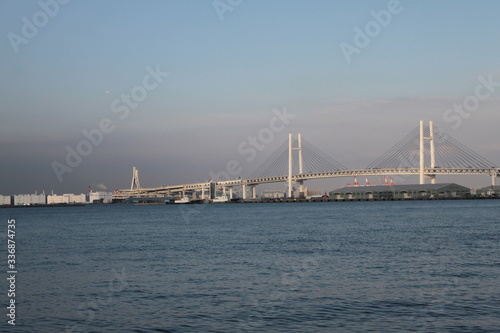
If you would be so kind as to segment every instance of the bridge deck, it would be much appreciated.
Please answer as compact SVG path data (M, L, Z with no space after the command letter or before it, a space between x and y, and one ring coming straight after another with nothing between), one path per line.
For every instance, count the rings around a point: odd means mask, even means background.
M348 170L317 172L292 175L292 181L295 182L304 180L345 177L360 176L393 175L419 175L419 168L390 168L388 169L370 169ZM120 193L114 195L114 198L123 199L132 196L163 195L177 193L187 190L195 190L208 189L211 182L198 183L188 184L150 188L143 188L131 190L129 189L120 190ZM424 168L426 176L441 175L487 175L500 177L500 168ZM219 181L216 183L218 186L229 187L245 185L256 185L268 183L288 182L288 176L282 176L262 178Z

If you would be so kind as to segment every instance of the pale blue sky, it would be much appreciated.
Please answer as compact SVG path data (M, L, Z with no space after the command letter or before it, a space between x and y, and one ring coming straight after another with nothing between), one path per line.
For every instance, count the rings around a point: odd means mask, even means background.
M139 167L142 185L149 186L205 180L210 172L225 168L227 160L236 159L244 166L243 176L257 167L238 155L237 145L269 124L273 108L286 109L299 116L267 148L279 146L289 131L301 133L342 163L353 168L364 167L416 126L420 119L433 120L447 132L495 163L500 165L500 136L498 131L500 87L456 130L443 117L444 111L473 93L480 75L500 81L500 1L464 1L400 0L400 11L348 64L339 46L342 42L354 44L356 25L362 29L372 20L371 11L387 10L389 1L326 1L244 0L220 20L212 1L71 1L59 9L27 44L20 44L17 54L9 41L8 33L22 36L23 16L31 21L42 9L38 1L1 0L0 5L0 142L1 164L0 195L37 191L82 192L89 185L104 183L109 189L129 187L132 165ZM117 127L60 182L51 167L53 161L63 162L66 154L65 146L75 147L84 137L80 131L94 129L102 118L111 118ZM142 82L146 68L158 66L170 75L122 122L111 111L112 102Z

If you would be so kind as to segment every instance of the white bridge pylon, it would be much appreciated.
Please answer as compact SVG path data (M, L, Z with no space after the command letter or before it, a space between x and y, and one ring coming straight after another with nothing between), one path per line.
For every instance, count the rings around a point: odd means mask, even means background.
M288 162L288 197L292 197L293 191L293 177L294 179L293 170L293 150L297 150L299 155L298 154L299 168L299 175L303 174L303 162L302 147L302 143L301 134L299 133L297 138L298 146L293 148L293 138L292 133L289 133L289 152L288 157L289 155ZM298 181L300 185L299 192L301 197L304 191L303 184L303 180Z
M140 189L139 177L138 172L138 170L134 165L133 169L133 173L131 187L130 189L133 190Z
M431 175L425 175L425 140L430 140L430 145L431 169L435 168L435 156L434 133L433 121L429 121L429 136L426 137L424 133L424 122L422 119L420 122L420 149L419 153L420 157L420 165L419 170L420 180L420 184L425 184L425 177L427 176L431 178L431 183L434 184L436 183L436 178L435 174Z

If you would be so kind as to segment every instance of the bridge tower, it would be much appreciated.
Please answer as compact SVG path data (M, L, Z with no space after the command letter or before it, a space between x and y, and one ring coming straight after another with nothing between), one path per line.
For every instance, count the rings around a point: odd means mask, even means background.
M429 140L430 150L431 168L435 168L435 156L434 133L433 121L429 121L429 136L424 136L424 122L422 119L420 122L420 166L419 170L420 178L420 184L425 184L425 176L431 177L431 183L434 184L436 183L436 175L424 175L425 163L425 140Z
M139 189L140 187L138 172L137 168L134 165L133 169L133 173L131 187L130 189L132 190Z
M291 198L293 193L293 180L292 182L293 174L293 150L298 150L299 156L298 154L299 168L299 174L303 174L303 169L302 146L302 141L300 132L298 135L297 142L298 146L293 148L293 140L292 133L289 133L289 146L288 151L289 149L288 166L288 197ZM299 192L299 196L303 196L304 190L303 180L299 181L299 185L300 183Z

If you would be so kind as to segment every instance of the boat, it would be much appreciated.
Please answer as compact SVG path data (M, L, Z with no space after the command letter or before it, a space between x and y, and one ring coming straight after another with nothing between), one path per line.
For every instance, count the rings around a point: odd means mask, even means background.
M189 196L185 196L180 199L175 200L174 203L177 204L187 204L191 203L191 198Z
M218 196L213 199L212 198L212 203L225 203L230 201L230 198L226 195L222 195L224 196Z

